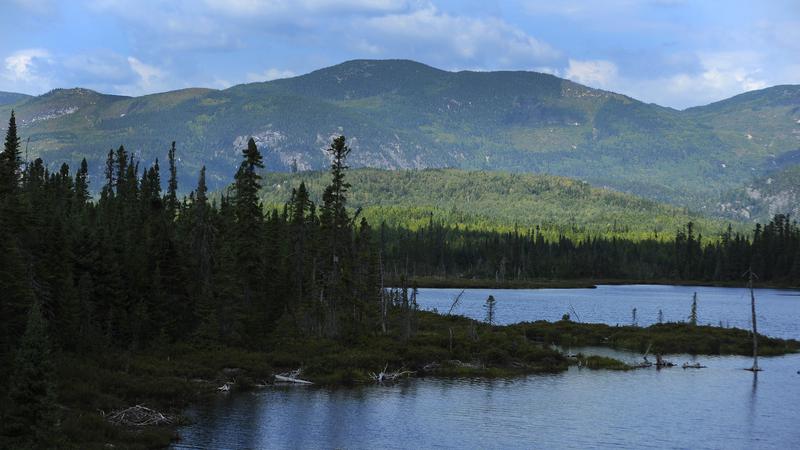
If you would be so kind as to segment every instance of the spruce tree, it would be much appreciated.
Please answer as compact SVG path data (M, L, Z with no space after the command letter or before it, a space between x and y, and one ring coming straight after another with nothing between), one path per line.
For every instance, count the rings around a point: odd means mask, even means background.
M220 324L218 318L218 305L215 301L213 279L215 268L215 241L218 231L214 223L213 209L208 202L206 178L206 169L204 165L201 169L196 188L190 196L192 200L188 207L184 209L188 223L188 241L190 260L190 277L195 306L195 314L197 325L196 336L204 340L217 340L220 335Z
M497 301L491 294L487 299L484 306L486 310L486 314L485 319L486 323L490 325L494 325L496 320L496 305Z
M51 359L51 350L44 319L38 302L34 302L29 310L27 324L19 346L8 392L10 408L3 421L3 434L11 444L11 448L52 448L53 444L55 420L55 400L53 380L53 365Z
M300 186L293 191L290 203L291 210L290 221L292 245L290 256L292 260L292 269L291 273L292 283L292 288L294 292L293 308L299 308L302 304L305 297L308 293L306 292L307 278L307 270L309 255L309 238L310 226L308 216L311 205L308 192L304 182L301 182Z
M76 173L74 182L75 198L79 206L83 206L91 197L89 189L88 168L88 163L84 157L81 162L79 170Z
M3 151L0 154L0 197L12 195L18 190L21 172L20 143L20 139L17 133L15 114L12 109L5 138Z
M264 311L268 308L266 304L267 299L264 293L264 254L262 250L264 241L264 219L261 203L258 196L261 187L259 170L264 168L262 156L257 147L255 141L251 138L248 142L247 148L243 152L243 159L235 176L233 196L233 208L234 222L233 235L237 275L241 282L243 300L252 314L248 315L254 327L263 327Z
M340 310L347 310L352 299L349 290L352 263L349 252L352 242L352 225L346 209L346 195L351 185L344 180L347 168L346 159L351 150L346 145L344 135L334 139L328 150L331 158L331 182L326 188L322 196L323 203L320 214L322 257L321 267L322 295L326 308L326 333L330 336L338 336L340 325Z
M179 205L177 195L178 182L177 181L176 154L175 142L174 140L168 153L169 165L169 171L170 175L168 183L168 188L165 200L168 218L175 220L174 219Z
M0 364L7 365L10 361L10 356L24 328L25 320L25 312L33 300L33 292L30 285L27 267L23 253L19 247L19 240L14 238L0 239L0 286L2 286L2 295L0 295L0 342ZM0 369L0 375L4 371Z

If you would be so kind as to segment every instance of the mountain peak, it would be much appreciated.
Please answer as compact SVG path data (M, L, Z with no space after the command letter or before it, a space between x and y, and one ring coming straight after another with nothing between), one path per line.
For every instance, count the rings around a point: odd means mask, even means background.
M75 87L73 88L56 88L38 97L42 99L65 98L90 98L101 97L124 98L129 98L128 96L105 94L90 89L79 87Z

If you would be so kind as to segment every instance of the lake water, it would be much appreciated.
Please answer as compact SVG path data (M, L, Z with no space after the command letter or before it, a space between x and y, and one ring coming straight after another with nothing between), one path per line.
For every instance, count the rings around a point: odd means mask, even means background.
M175 448L231 449L238 448L562 448L800 448L800 355L759 359L764 371L756 375L741 369L752 365L749 357L697 357L708 369L647 369L628 372L591 371L574 367L565 373L494 380L468 379L419 379L388 386L364 386L356 388L274 387L252 393L222 395L187 412L194 424L180 429L182 440ZM689 313L692 293L698 292L698 311L701 323L730 322L730 326L749 327L749 299L742 289L660 286L602 286L597 289L545 290L467 290L456 313L483 318L482 303L490 293L498 300L498 319L503 323L541 319L555 320L572 307L585 322L630 323L630 310L636 306L640 324L654 323L661 308L666 320L684 320ZM761 331L769 335L800 338L800 291L756 290ZM419 292L418 302L425 308L446 311L459 290L425 289ZM583 350L633 361L641 355L601 348ZM693 361L689 355L669 355L674 362Z
M687 321L690 314L693 294L697 293L699 323L750 329L751 325L750 295L748 289L711 287L660 285L601 285L594 289L553 289L525 290L497 289L466 289L453 313L484 320L486 312L484 304L489 295L493 295L497 301L496 308L497 323L502 324L540 320L555 321L561 319L563 314L570 313L571 319L584 322L628 325L632 324L632 309L637 308L637 321L639 325L646 326L657 322L659 309L663 312L664 321ZM755 289L759 333L775 337L800 339L800 290ZM461 289L420 289L417 298L421 308L446 313Z

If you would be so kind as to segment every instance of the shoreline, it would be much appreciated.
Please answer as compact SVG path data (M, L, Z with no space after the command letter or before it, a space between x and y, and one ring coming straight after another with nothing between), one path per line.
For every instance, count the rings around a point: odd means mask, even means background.
M655 279L542 279L498 281L490 279L483 279L448 277L412 277L405 281L407 286L415 286L419 288L488 289L594 289L601 285L664 285L708 287L744 288L744 282L721 281L683 280ZM761 289L800 290L800 284L794 284L783 282L756 282L753 287ZM398 286L402 283L399 278L389 277L386 281L387 286Z
M185 409L219 393L219 386L229 385L231 391L248 391L274 385L275 375L302 368L299 378L313 382L315 387L330 388L377 383L371 375L388 367L387 372L410 372L410 378L441 378L464 377L482 378L515 377L538 373L561 373L579 361L556 349L596 346L627 350L644 354L652 345L651 354L749 355L753 339L747 330L680 323L670 323L640 327L572 322L568 320L527 322L494 326L462 316L448 316L420 310L416 316L412 335L407 335L401 322L395 321L390 333L336 340L292 334L273 336L267 346L257 349L222 346L194 346L177 343L136 353L113 353L90 357L64 353L59 359L60 401L71 413L62 426L69 442L79 448L102 448L108 444L130 448L160 448L179 441L178 429L186 424ZM173 417L172 423L158 427L127 427L110 424L98 411L112 411L140 404ZM766 357L800 353L800 341L760 336L761 354ZM639 368L612 358L582 355L581 363L590 369L625 371Z

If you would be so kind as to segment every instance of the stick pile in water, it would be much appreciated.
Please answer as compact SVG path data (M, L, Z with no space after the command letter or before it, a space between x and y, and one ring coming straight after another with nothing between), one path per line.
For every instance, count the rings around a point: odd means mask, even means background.
M406 371L387 372L388 366L388 362L383 371L376 374L374 372L369 375L374 381L378 383L393 382L399 379L413 374L415 372L404 370Z
M171 418L161 413L141 405L137 405L124 409L115 411L105 416L108 421L116 425L131 426L153 426L173 423Z

